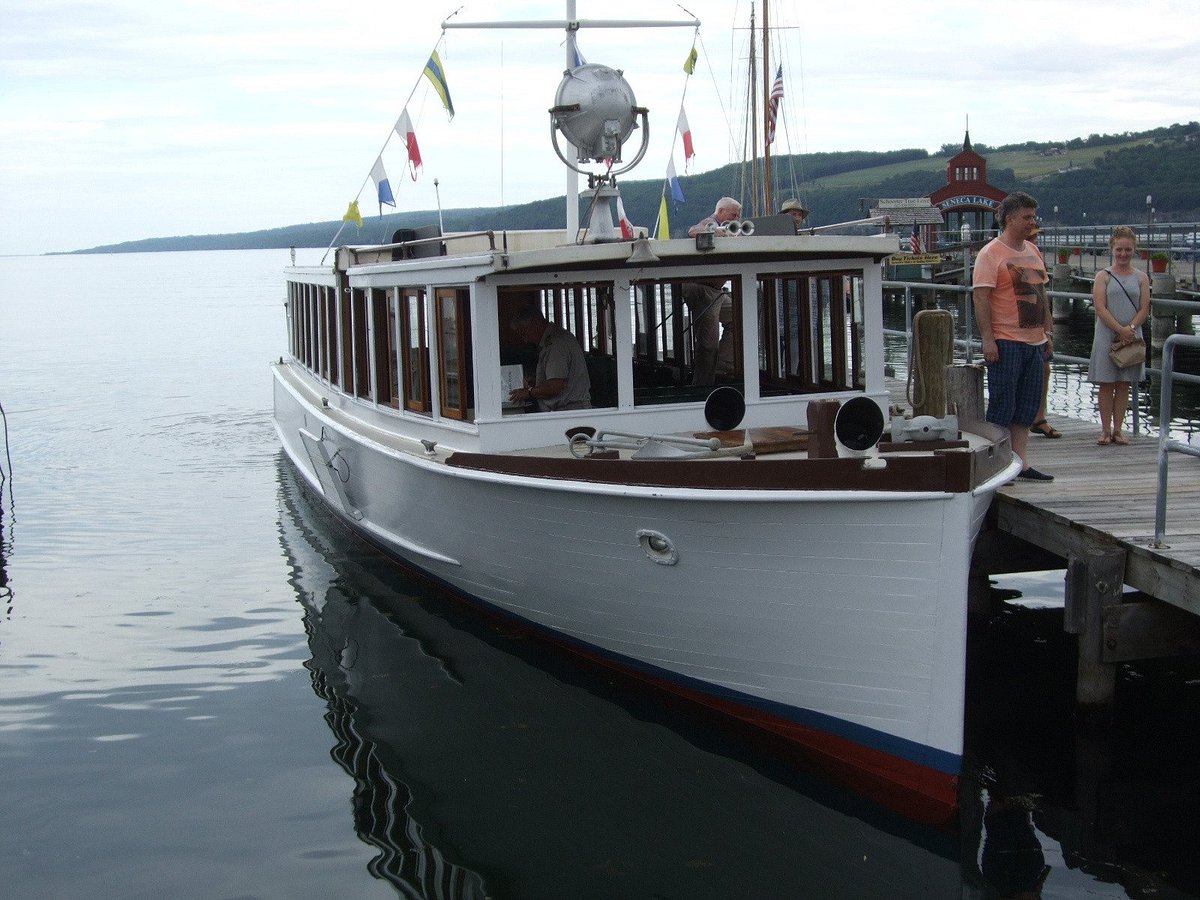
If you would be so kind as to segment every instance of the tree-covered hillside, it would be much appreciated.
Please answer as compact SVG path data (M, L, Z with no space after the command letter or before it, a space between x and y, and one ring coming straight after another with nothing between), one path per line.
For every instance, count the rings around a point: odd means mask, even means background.
M1039 199L1044 219L1056 205L1062 224L1114 224L1145 221L1145 197L1151 195L1157 221L1200 222L1200 124L1194 122L1137 134L1095 136L1057 143L973 147L989 159L988 182L1005 191L1024 189ZM777 199L799 194L810 211L813 226L859 219L879 197L925 197L944 184L947 159L962 148L948 143L935 156L916 148L877 153L861 151L776 157L773 161ZM135 252L177 250L253 249L329 246L341 223L335 220L242 233L156 238L98 247L76 252ZM445 210L442 215L445 231L514 230L561 227L564 221L561 195L514 207ZM709 214L717 197L743 197L748 190L749 168L732 165L680 178L686 201L669 205L672 236L683 236L688 226ZM361 230L347 225L337 242L359 244L388 242L396 229L436 223L435 209L366 217ZM619 185L627 214L636 226L653 228L665 183L659 179L622 181Z

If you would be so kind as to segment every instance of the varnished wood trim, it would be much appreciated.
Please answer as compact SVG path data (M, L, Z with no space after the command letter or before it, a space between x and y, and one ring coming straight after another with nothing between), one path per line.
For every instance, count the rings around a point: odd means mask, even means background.
M846 458L815 459L689 460L569 459L491 454L455 453L446 460L449 466L516 476L548 478L603 484L624 484L641 486L733 490L842 490L908 492L965 492L971 490L973 470L976 478L992 468L974 454L949 451L921 457L890 457L883 469L865 469L860 459Z

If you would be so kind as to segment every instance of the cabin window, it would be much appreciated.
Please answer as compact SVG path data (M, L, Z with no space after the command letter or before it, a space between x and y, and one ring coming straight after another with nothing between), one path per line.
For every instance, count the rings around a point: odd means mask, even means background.
M508 390L521 386L524 381L535 382L538 361L538 345L523 342L510 325L519 313L530 307L536 308L550 322L557 324L575 337L582 349L589 382L590 406L595 407L615 407L617 402L616 338L614 297L611 282L533 287L504 287L498 293L500 354L504 405L507 412L525 412L528 407L508 403Z
M634 382L635 404L640 405L704 400L715 385L726 382L741 384L743 379L740 281L723 276L693 281L645 281L633 285L631 298L635 331Z
M469 293L465 288L440 288L435 293L435 300L438 329L440 407L442 415L452 419L469 420L473 419L473 377Z
M320 288L320 304L325 310L324 315L327 321L327 328L322 338L324 351L328 359L328 365L325 374L332 384L339 385L343 383L343 374L341 370L341 358L336 300L336 289L330 287Z
M336 316L332 309L332 303L322 302L318 306L317 329L316 333L317 347L315 366L319 375L327 381L330 377L329 361L330 357L330 345L334 339L331 335L336 335ZM323 290L322 297L324 300L327 295Z
M371 391L367 291L359 288L350 289L351 313L350 327L352 332L353 371L353 392L356 397L369 398Z
M331 320L340 322L340 329L334 327L329 339L338 343L339 350L337 355L341 363L340 376L333 378L333 383L341 386L344 391L351 392L354 384L354 375L353 320L351 298L349 289L342 289L340 295L340 318L334 319L331 311ZM338 302L336 291L329 289L330 303Z
M309 365L308 341L310 332L310 318L308 291L308 286L292 282L291 287L293 322L293 326L291 351L293 356L305 365Z
M426 330L425 299L424 291L416 288L399 288L399 305L400 345L402 352L403 400L405 409L428 414L432 411L429 374L429 347Z
M862 388L863 286L861 274L833 272L763 277L759 282L760 370L760 388L763 396L809 393Z
M370 293L372 320L372 342L374 350L374 378L376 403L399 408L398 369L396 346L396 325L395 306L392 300L392 292L374 288Z

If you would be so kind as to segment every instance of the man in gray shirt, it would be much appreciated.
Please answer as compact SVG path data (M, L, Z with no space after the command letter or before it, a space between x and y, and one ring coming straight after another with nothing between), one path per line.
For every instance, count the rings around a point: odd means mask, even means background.
M583 351L576 337L555 323L550 323L537 308L529 307L517 314L511 324L513 331L525 342L538 344L538 359L535 377L532 385L515 389L511 393L509 399L515 402L536 401L540 412L591 408L590 381Z

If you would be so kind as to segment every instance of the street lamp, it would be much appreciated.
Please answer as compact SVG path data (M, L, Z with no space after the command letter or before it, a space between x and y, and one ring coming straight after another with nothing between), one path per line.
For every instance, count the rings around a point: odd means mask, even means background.
M1149 246L1151 242L1151 223L1154 210L1152 204L1152 195L1146 195L1147 221L1146 248L1146 271L1149 276L1151 269L1151 264L1149 258Z

